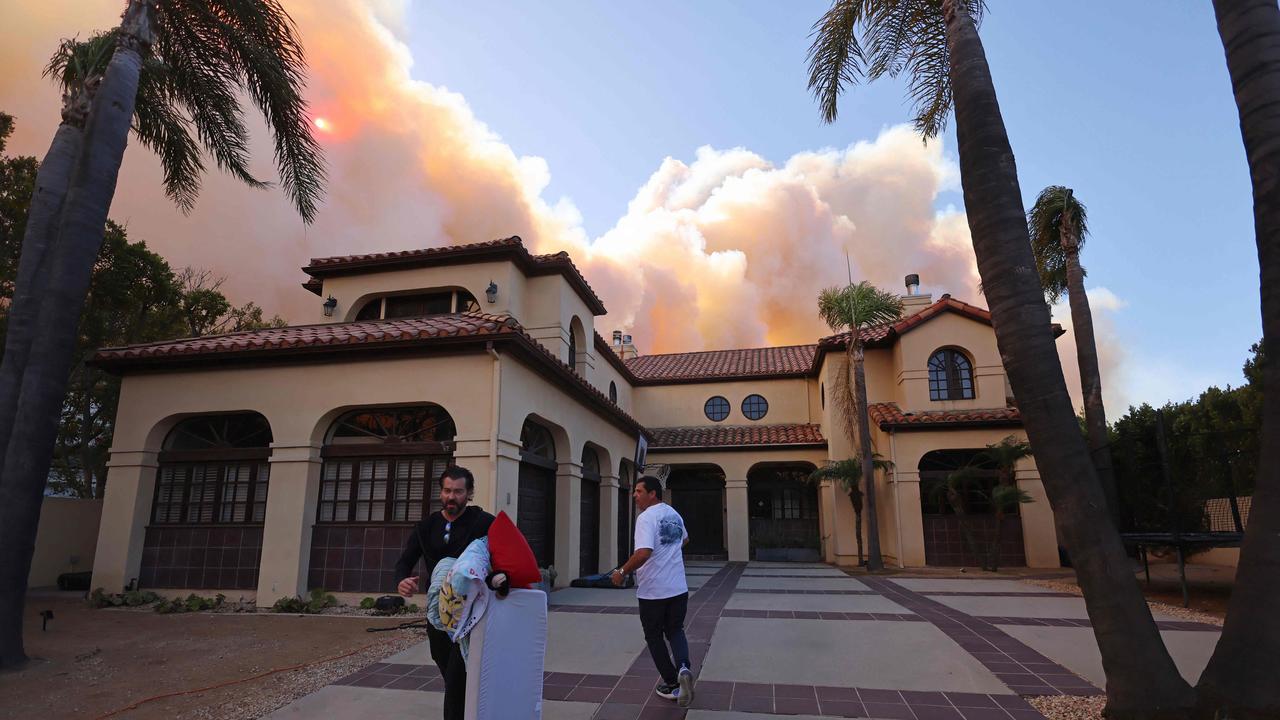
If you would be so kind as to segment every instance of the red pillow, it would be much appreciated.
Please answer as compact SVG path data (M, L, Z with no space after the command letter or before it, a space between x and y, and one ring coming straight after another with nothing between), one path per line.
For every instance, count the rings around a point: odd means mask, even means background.
M492 570L507 573L512 588L526 589L542 580L534 554L523 535L505 512L499 512L489 528L488 537Z

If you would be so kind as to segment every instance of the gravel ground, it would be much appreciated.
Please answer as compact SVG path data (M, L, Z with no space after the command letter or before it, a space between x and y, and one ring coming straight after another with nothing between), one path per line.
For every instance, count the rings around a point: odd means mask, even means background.
M1090 696L1063 696L1046 696L1030 697L1026 700L1050 720L1102 720L1106 698L1102 695Z
M423 629L417 628L388 634L386 640L347 657L336 660L270 676L243 685L253 690L217 707L205 708L191 717L203 720L238 720L261 717L339 679L386 657L425 641L427 632Z
M1149 607L1154 611L1158 611L1187 621L1203 623L1218 626L1223 626L1223 619L1215 616L1189 609L1148 600ZM1074 583L1041 579L1023 579L1021 582L1060 592L1067 592L1082 596L1080 588Z

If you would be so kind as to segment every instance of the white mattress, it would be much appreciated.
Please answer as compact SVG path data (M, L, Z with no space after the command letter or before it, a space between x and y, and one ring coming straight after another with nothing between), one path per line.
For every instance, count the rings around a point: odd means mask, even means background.
M512 590L507 598L492 597L483 618L470 634L470 654L467 665L466 720L540 720L547 630L547 595L539 590Z

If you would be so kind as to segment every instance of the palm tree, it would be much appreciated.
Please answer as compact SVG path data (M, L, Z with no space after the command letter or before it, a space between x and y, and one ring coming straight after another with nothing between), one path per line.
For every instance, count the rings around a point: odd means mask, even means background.
M1108 713L1112 716L1185 712L1194 705L1194 693L1175 668L1132 574L1118 532L1105 518L1105 500L1073 412L1036 271L1015 163L978 30L983 0L837 0L814 26L815 37L809 52L810 84L826 121L835 120L841 90L859 80L907 74L909 94L915 102L915 126L927 138L936 136L954 106L962 187L981 282L988 300L999 349L1048 493L1076 568L1108 678Z
M0 377L0 669L26 662L21 633L23 603L39 512L73 356L77 327L130 132L161 156L167 192L185 211L194 199L204 167L197 148L204 148L220 168L256 187L266 184L248 174L248 137L239 103L243 93L261 110L274 137L276 158L283 186L305 222L313 221L324 181L324 168L302 96L305 62L293 23L277 0L128 0L120 26L109 34L62 46L48 69L65 87L63 121L42 164L30 210Z
M1236 579L1221 638L1197 686L1210 715L1258 718L1280 716L1280 689L1270 673L1280 652L1280 626L1275 613L1276 598L1280 598L1280 469L1280 363L1273 360L1280 356L1280 185L1277 181L1280 171L1280 49L1280 11L1275 0L1214 0L1213 4L1237 107L1253 188L1255 234L1260 267L1261 307L1263 356L1272 359L1262 364L1264 401L1260 456L1251 515L1241 550Z
M874 463L867 404L864 359L865 351L862 330L873 326L895 321L902 316L903 304L897 296L865 281L842 288L828 288L819 293L819 315L835 333L848 331L849 337L845 344L846 360L844 372L838 376L835 392L847 433L861 459L862 467L861 477L874 479ZM883 570L884 564L880 549L875 485L873 481L866 483L866 511L868 519L868 571Z
M831 461L808 476L809 481L818 483L829 479L837 484L848 496L854 513L855 529L859 566L863 565L864 555L863 522L862 518L864 494L861 487L862 473L862 460L856 457L837 461ZM876 452L872 457L872 466L875 471L888 472L893 469L893 463L884 459Z
M990 474L978 466L970 465L955 470L947 474L940 483L933 488L933 500L937 503L945 502L949 506L956 517L960 530L962 540L970 555L978 559L978 563L986 570L986 565L982 559L984 556L973 534L969 519L968 496L982 493L981 480Z
M1064 292L1068 294L1083 396L1086 428L1090 454L1104 493L1112 522L1120 529L1120 510L1109 444L1108 429L1102 397L1100 370L1090 307L1084 287L1085 271L1080 263L1080 252L1088 234L1086 209L1069 188L1053 185L1042 190L1027 217L1028 229L1045 298L1049 304L1056 303Z

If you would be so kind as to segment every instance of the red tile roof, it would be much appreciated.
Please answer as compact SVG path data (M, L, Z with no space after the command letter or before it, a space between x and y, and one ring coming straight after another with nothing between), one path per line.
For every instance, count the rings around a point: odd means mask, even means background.
M434 346L483 345L488 341L501 342L522 357L544 368L564 382L574 391L630 431L645 432L643 426L528 334L512 316L477 313L460 313L411 318L277 328L102 349L95 354L91 362L112 372L196 364L205 365L229 360L266 361L281 360L307 354L370 351L388 351L426 345Z
M735 426L727 425L649 428L654 438L649 450L682 450L689 449L776 446L826 446L826 440L822 437L818 424L779 424L775 425L753 425Z
M813 373L817 345L794 346L649 355L628 359L624 363L642 384L665 384L714 380L747 379L766 377L802 377Z
M274 351L314 349L338 346L398 344L431 338L464 337L520 332L520 325L511 316L467 313L386 320L284 327L158 342L124 347L103 348L94 357L95 362L103 365L126 364L130 361L157 358L224 355L232 352L240 355Z
M903 412L897 403L872 403L867 406L871 419L883 430L925 430L936 427L978 426L1020 426L1022 422L1018 409L1010 407L984 409L911 412Z
M566 252L536 255L529 253L519 235L508 238L477 243L410 250L314 258L302 270L313 278L302 285L318 295L321 290L315 279L336 275L437 265L450 265L498 259L511 259L528 276L559 274L566 278L595 315L605 315L607 311L599 298Z
M884 347L892 345L897 338L931 319L947 312L952 312L988 325L993 325L989 310L954 299L948 294L943 294L937 301L918 312L895 322L864 328L860 333L867 346ZM818 344L825 349L833 347L843 347L851 334L847 331L822 338ZM1066 331L1056 323L1052 325L1056 337L1060 336Z

